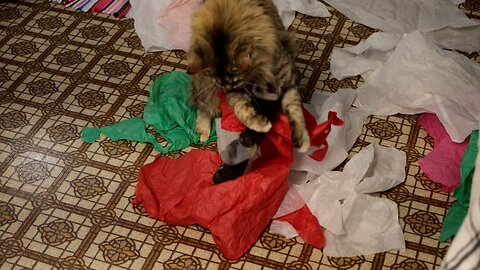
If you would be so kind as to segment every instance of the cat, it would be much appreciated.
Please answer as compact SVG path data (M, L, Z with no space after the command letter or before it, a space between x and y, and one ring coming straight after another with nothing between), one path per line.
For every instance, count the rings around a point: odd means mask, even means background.
M216 96L216 91L219 86L225 89L228 101L239 120L251 130L262 133L268 132L272 124L268 118L256 112L252 105L252 97L237 90L248 84L254 84L257 91L255 96L268 100L280 100L283 111L286 115L292 127L292 133L294 144L302 153L308 149L310 142L303 117L302 102L296 86L298 77L295 65L296 47L293 35L286 31L282 23L275 6L271 0L206 0L197 12L193 14L191 21L192 34L188 56L188 73L193 74L190 95L192 103L198 108L197 126L196 130L202 141L207 140L210 130L210 118L219 114L218 108L219 100Z
M275 6L271 0L206 0L191 17L191 34L190 47L187 56L188 61L187 72L193 75L190 90L190 101L198 110L196 129L201 141L205 141L210 133L211 125L211 118L219 114L218 105L220 101L217 94L219 88L224 90L229 104L237 117L248 129L240 135L247 147L257 148L266 131L270 131L272 117L262 113L260 107L255 108L254 104L259 104L263 101L277 104L286 116L292 129L293 144L303 153L310 147L310 140L303 115L302 101L297 88L298 76L295 64L296 46L294 36L284 28Z

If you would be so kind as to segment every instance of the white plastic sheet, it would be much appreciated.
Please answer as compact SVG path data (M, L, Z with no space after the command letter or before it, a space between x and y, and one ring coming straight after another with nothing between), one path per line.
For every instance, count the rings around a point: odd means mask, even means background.
M406 157L405 153L396 149L384 147L377 145L370 145L353 157L345 166L342 172L330 171L305 184L292 186L304 200L312 212L317 218L321 226L325 228L326 244L323 251L323 255L339 257L363 255L386 251L393 249L401 249L405 248L403 232L398 222L397 204L387 199L371 196L367 194L387 190L399 184L405 180L405 171ZM275 220L269 231L290 236L296 235L290 227Z
M357 90L358 95L353 105L364 109L376 115L392 115L397 113L412 114L427 112L435 113L454 142L462 142L478 124L480 117L480 71L480 65L460 54L454 52L442 50L420 32L417 31L407 35L402 39L386 62L369 75L364 85Z

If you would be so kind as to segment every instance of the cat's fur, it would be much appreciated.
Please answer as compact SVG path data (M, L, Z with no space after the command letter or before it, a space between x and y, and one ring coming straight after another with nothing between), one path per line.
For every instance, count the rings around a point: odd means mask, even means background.
M271 119L254 108L253 104L256 98L272 101L277 101L286 115L292 128L292 134L295 145L302 151L306 151L310 145L310 141L303 116L300 96L296 87L297 79L295 64L296 50L293 36L285 30L275 6L271 0L206 0L193 16L191 21L192 33L188 58L188 72L194 75L192 79L190 100L199 110L196 130L203 141L207 139L210 132L210 118L218 113L218 106L219 100L216 95L217 89L220 85L226 92L227 99L237 117L250 129L256 132L264 133L271 129ZM243 89L250 89L248 96Z

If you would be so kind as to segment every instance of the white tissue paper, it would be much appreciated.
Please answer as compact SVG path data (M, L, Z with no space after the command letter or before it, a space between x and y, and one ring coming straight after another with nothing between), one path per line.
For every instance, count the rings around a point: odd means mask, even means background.
M448 27L441 29L429 32L426 35L430 37L436 44L442 48L464 51L469 53L474 52L480 50L480 25L461 28L456 28Z
M361 75L365 78L368 77L367 72L371 72L379 68L383 63L387 61L393 50L402 38L404 34L378 32L373 34L363 42L353 47L334 50L332 54L331 66L331 72L334 77L340 80L350 76Z
M178 33L171 31L174 29L168 29L162 26L157 20L168 11L167 8L173 4L175 0L164 1L152 0L129 0L132 7L130 16L134 19L134 24L135 30L145 50L149 52L179 49L187 50L188 46L188 41L190 34L190 14L184 16L177 26ZM175 44L177 40L183 41L183 43Z
M357 89L357 98L353 104L376 115L391 115L399 113L408 114L415 114L425 112L435 113L439 118L453 141L461 142L477 127L480 116L480 70L479 64L458 53L442 50L420 32L416 31L405 36L396 47L387 61L376 70L368 76L364 85Z
M330 134L326 137L329 147L323 161L316 161L308 155L315 150L314 146L305 153L294 152L294 160L290 170L299 171L305 171L310 172L316 175L320 175L325 172L333 169L342 163L348 156L348 152L354 144L356 140L361 133L364 122L369 114L366 110L355 108L351 106L356 96L355 91L350 89L340 89L333 94L318 92L314 93L310 102L314 109L314 114L318 115L317 123L322 123L328 119L328 113L332 111L336 112L338 117L344 121L344 125L338 126L332 126Z
M325 228L326 244L323 251L323 255L338 257L342 257L364 255L387 251L393 249L405 249L403 232L398 222L398 212L396 203L387 199L371 196L367 194L387 190L405 181L405 172L406 156L404 152L395 149L371 144L353 157L345 166L342 172L330 171L305 184L292 186L300 195L304 199L312 213L316 216L321 226ZM271 232L286 234L291 237L295 235L291 229L278 221L274 221L270 229Z
M357 22L386 32L399 33L409 33L418 30L425 32L441 29L448 26L458 28L479 25L476 22L471 20L464 14L449 0L411 0L407 1L399 0L326 0L326 2L349 18Z
M162 1L158 0L130 0L132 8L129 12L129 17L133 18L135 30L145 50L149 52L179 49L187 51L189 46L190 32L190 18L194 11L199 7L201 0L166 0ZM287 29L294 20L295 12L303 13L310 16L321 17L327 17L331 15L323 4L315 0L291 0L287 1L281 0L272 0L277 7L282 22ZM183 8L180 13L177 8Z
M327 17L331 16L325 5L320 2L316 0L291 0L287 1L283 0L272 0L276 6L283 23L287 29L292 23L295 17L295 12L303 13L303 14L314 17Z
M354 21L389 33L410 33L418 30L428 34L440 47L471 52L480 50L480 24L470 19L455 6L464 1L436 0L411 0L407 1L399 0L326 0L326 2Z
M217 143L217 148L223 162L229 165L235 165L254 157L244 146L239 143L240 132L236 132L225 130L221 127L221 118L216 118L215 121L216 125Z

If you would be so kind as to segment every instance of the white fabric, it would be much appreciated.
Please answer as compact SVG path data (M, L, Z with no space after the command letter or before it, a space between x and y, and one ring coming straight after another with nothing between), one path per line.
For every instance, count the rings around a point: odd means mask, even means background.
M396 249L401 249L405 248L403 232L398 222L397 204L385 198L374 197L366 194L384 191L396 186L405 180L405 172L406 156L404 152L394 149L371 144L353 157L345 166L343 172L333 171L326 172L317 178L305 184L292 186L306 202L310 210L314 214L325 231L326 244L323 251L323 255L338 257L364 255ZM288 225L278 221L274 221L269 231L290 236L296 235Z
M442 261L442 270L475 270L480 268L480 201L478 197L473 201L471 201L468 213Z
M427 112L435 113L439 118L453 141L462 142L478 124L480 112L480 65L460 54L454 52L442 50L420 32L417 31L407 35L402 39L386 62L368 76L364 85L357 90L358 95L354 105L377 115L392 115L397 113L412 114Z
M471 52L480 50L480 37L478 30L479 23L470 19L454 5L462 1L438 0L410 0L406 1L402 0L326 0L326 2L354 21L385 32L392 33L410 33L418 30L427 33L427 32L436 31L433 35L436 42L445 48L461 50Z
M480 187L480 151L477 155L474 175L473 175L469 207L467 215L462 224L459 230L456 234L445 256L442 261L442 269L447 270L480 269ZM480 150L480 139L478 145Z
M351 148L360 134L365 120L369 113L365 110L352 107L351 105L356 95L355 91L350 89L340 89L332 95L320 92L315 92L312 97L311 102L315 114L318 115L317 123L321 123L327 120L329 111L337 112L337 116L344 121L344 125L340 126L333 126L330 133L327 138L329 146L325 158L319 162L307 156L316 149L312 146L307 153L294 152L294 161L291 166L291 170L298 171L307 171L316 175L320 175L325 172L333 169L342 163L348 156L348 152Z
M134 24L135 30L145 50L151 52L178 49L187 50L189 46L190 30L190 18L193 10L188 9L188 14L182 14L183 16L177 20L175 17L168 17L168 21L162 20L163 16L169 13L168 8L174 6L176 0L130 0L131 8L128 17L134 18ZM312 16L321 17L327 17L331 15L323 4L315 0L272 0L277 8L283 23L285 27L290 26L294 19L296 11ZM192 1L197 2L202 0L181 0L187 4L193 4Z

